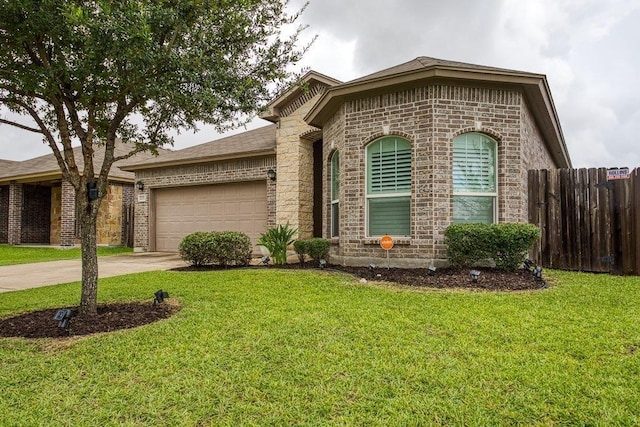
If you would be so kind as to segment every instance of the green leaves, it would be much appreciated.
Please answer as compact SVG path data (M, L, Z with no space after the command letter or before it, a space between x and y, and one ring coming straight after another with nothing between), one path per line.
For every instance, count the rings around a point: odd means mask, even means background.
M498 269L514 271L521 265L525 258L526 254L540 236L539 230L532 224L516 223L503 223L499 224L452 224L445 231L445 242L448 246L447 251L449 262L455 266L470 266L485 260L492 259Z
M293 236L298 232L297 228L292 228L288 222L285 226L281 224L271 228L261 235L257 243L267 248L274 260L274 264L278 265L287 263L287 249L294 241Z

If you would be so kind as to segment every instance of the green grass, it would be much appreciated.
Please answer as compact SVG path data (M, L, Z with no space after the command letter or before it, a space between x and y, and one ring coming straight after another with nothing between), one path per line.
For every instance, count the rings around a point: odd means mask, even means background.
M81 255L81 251L79 247L66 248L46 247L34 247L20 246L0 245L0 266L5 265L10 265L69 259L80 259ZM123 254L132 252L131 248L120 246L98 246L98 256L106 256Z
M555 285L544 291L513 293L411 290L359 284L345 275L273 270L233 270L203 273L151 272L101 280L100 300L148 300L160 286L179 302L183 309L172 318L139 328L75 339L60 343L49 340L0 339L0 418L8 425L178 425L482 425L640 425L640 279L549 271ZM77 304L79 284L67 284L0 295L0 317L28 310Z

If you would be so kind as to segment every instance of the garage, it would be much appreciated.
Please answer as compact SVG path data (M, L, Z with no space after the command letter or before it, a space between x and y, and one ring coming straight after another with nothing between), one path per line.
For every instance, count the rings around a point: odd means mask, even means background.
M185 235L198 231L240 231L246 233L251 239L255 249L256 240L267 228L267 194L265 181L244 182L167 188L154 190L153 198L154 202L155 234L155 251L177 252L179 244Z

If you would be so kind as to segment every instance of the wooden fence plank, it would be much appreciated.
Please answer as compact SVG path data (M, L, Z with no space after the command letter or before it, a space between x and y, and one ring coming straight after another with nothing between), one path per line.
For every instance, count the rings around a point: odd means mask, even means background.
M541 237L532 254L535 261L544 267L597 272L613 272L621 274L640 274L640 169L633 170L630 179L607 181L607 168L597 168L572 170L548 170L530 171L528 175L529 191L528 218L541 229Z

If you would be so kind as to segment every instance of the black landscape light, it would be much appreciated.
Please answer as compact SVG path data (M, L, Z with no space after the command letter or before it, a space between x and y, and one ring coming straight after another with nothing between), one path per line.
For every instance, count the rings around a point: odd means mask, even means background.
M368 269L372 271L376 269L377 267L377 265L373 263L370 263L368 267Z
M327 263L327 261L323 259L320 259L319 263L319 267L322 269L324 269L326 267Z
M533 271L533 274L536 280L541 280L543 279L542 272L542 267L538 266L537 265Z
M56 312L56 313L53 318L55 320L59 322L58 325L60 328L67 329L69 328L70 319L73 315L73 314L72 310L68 309L61 309Z
M532 261L529 259L525 259L523 263L524 267L527 271L531 272L534 265L533 261Z
M263 256L261 260L262 264L266 266L268 265L270 261L270 257L268 256Z
M158 304L164 302L164 299L169 298L169 293L164 291L161 289L154 293L154 304Z
M480 275L480 271L476 270L471 270L470 273L470 277L473 283L477 283Z
M436 267L432 266L430 266L429 268L428 266L427 272L428 276L435 276L436 272Z

